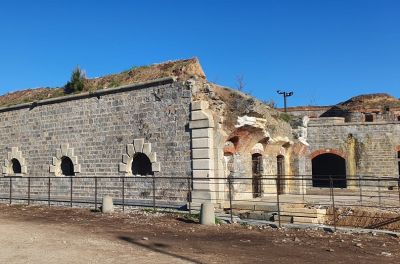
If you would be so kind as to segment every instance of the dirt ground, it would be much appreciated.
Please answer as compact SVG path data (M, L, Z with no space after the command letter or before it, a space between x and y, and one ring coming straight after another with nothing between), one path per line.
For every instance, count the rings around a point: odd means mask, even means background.
M106 215L85 209L75 209L50 207L6 205L0 204L0 263L157 263L304 263L400 263L400 238L387 235L333 233L311 230L295 230L225 224L214 226L202 226L179 214L152 213L144 211Z

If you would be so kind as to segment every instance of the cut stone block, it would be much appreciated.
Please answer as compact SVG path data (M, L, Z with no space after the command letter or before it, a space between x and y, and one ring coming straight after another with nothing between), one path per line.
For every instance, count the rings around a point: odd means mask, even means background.
M200 138L198 139L192 139L192 149L209 148L211 148L211 139L205 138Z
M211 157L210 149L193 149L192 152L192 158L195 159L210 159Z
M135 152L134 149L134 145L132 144L127 144L127 154L132 157L133 156Z
M192 132L192 138L211 138L213 134L213 129L211 128L204 128L200 129L193 129Z
M150 153L149 157L148 155L150 162L152 162L153 163L157 161L157 157L155 152L151 152L153 153Z
M152 171L155 172L159 172L160 170L160 163L156 162L154 163L152 163Z
M50 165L49 167L49 171L50 173L54 173L56 170L56 166L54 166Z
M199 110L204 110L209 108L209 103L206 101L193 101L191 104L191 109L192 111Z
M143 147L143 151L142 151L145 155L149 156L149 155L151 152L151 143L144 143Z
M123 163L119 163L119 172L128 172L127 168L128 168L127 164Z
M134 146L135 152L143 152L144 139L134 139Z
M74 172L76 173L80 173L81 171L81 166L82 165L79 164L75 165Z
M123 154L122 157L122 162L126 164L129 164L131 159L132 159L129 155L125 154Z
M112 213L114 210L113 202L113 198L110 196L105 196L103 197L102 206L102 212L105 213Z
M192 111L191 114L191 120L198 120L209 119L207 115L207 114L200 110L198 111Z
M61 149L57 149L56 152L56 157L57 159L61 159L63 155Z
M61 152L63 156L67 156L68 154L68 144L61 144Z
M192 161L193 169L196 170L206 170L213 169L214 167L213 160L211 159L197 159Z
M214 175L214 171L212 170L193 170L193 178L212 178Z
M189 128L194 129L201 128L205 128L214 127L214 123L207 119L202 119L204 120L200 120L190 121L189 124Z
M205 225L215 225L215 218L214 205L210 203L204 203L201 205L200 218L200 224Z

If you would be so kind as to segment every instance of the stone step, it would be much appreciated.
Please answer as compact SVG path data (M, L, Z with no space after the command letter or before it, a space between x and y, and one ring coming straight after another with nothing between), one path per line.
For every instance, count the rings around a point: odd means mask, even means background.
M291 216L287 216L281 215L280 218L281 223L293 223L293 217ZM273 217L273 221L275 222L279 222L279 217L278 215L274 215Z
M286 208L283 210L281 210L281 214L284 215L290 215L300 217L304 217L321 218L325 216L326 214L326 209L317 209L311 208L313 209L307 208Z
M305 217L293 216L293 223L306 224L304 223L318 224L322 224L323 222L323 220L318 218L309 217Z

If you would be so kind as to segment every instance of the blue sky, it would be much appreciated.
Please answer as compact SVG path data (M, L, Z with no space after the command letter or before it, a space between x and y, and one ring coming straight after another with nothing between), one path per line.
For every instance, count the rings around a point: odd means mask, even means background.
M196 56L199 58L209 80L223 85L235 87L237 75L244 75L245 90L262 99L273 99L281 107L283 99L275 93L277 89L295 92L289 99L289 105L320 105L333 104L363 93L386 92L400 98L400 0L345 0L239 1L215 0L191 1L175 0L165 1L79 0L60 1L41 0L31 1L5 0L0 2L0 93L41 86L62 86L68 81L72 69L79 64L92 77L118 72L131 67Z

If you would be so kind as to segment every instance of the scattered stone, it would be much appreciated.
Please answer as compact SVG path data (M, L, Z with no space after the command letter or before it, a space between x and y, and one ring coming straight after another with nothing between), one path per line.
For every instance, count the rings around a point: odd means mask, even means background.
M297 237L295 237L294 240L294 242L301 242L301 240Z
M142 240L149 240L149 238L147 237L143 237Z
M390 252L381 252L382 257L383 256L387 256L388 257L392 255Z
M362 243L356 243L355 246L360 248L364 247L362 245Z
M334 249L330 248L326 250L329 252L334 252Z

